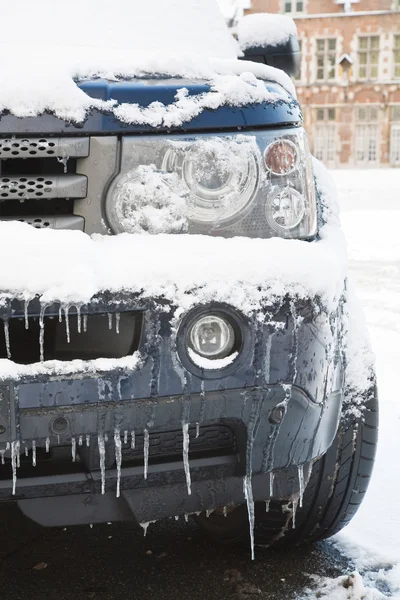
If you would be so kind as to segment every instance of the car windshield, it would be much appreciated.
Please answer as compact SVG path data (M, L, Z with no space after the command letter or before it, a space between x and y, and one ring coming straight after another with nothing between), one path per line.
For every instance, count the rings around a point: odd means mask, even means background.
M14 0L10 2L0 0L0 9L2 32L0 44L19 52L27 46L32 50L45 50L65 55L63 49L76 49L85 55L85 49L118 50L128 54L130 59L138 59L161 52L163 56L168 55L200 55L210 58L236 58L232 40L216 0L112 0L62 0ZM8 52L2 52L2 61L8 61Z

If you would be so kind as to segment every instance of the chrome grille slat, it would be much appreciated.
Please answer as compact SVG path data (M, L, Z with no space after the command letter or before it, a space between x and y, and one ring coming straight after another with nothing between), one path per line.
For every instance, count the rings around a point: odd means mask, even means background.
M78 199L85 198L87 194L87 177L82 175L64 174L66 175L48 176L35 176L27 175L0 177L0 201L11 200L22 201L25 199L52 199L61 198Z
M0 138L0 159L33 158L49 158L54 157L64 159L89 156L89 137L54 138L30 137L28 138Z

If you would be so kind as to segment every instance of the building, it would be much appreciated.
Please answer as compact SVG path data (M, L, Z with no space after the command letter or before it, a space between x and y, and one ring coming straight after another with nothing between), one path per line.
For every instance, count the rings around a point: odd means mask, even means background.
M291 16L296 20L302 51L301 72L297 80L298 96L304 110L305 127L308 131L313 153L331 167L348 166L374 167L382 165L400 167L400 0L252 0L252 8L244 12L281 12Z

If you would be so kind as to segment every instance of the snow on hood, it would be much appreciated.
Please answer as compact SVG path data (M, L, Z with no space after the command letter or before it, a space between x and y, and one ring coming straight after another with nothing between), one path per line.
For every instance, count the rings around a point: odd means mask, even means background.
M276 81L295 97L294 87L289 77L281 71L262 65L237 60L237 49L214 0L115 0L112 4L105 0L71 0L67 5L59 0L16 0L12 3L0 0L2 31L0 45L0 112L7 110L19 117L36 116L48 111L65 120L82 122L91 108L114 112L115 116L127 122L126 110L121 115L112 99L107 102L91 98L76 85L75 81L101 77L110 80L147 76L167 76L210 81L211 89L199 110L229 104L240 106L250 102L274 101L271 94L267 97L254 82L254 76L264 80ZM135 113L133 123L139 122ZM14 38L18 31L18 44Z

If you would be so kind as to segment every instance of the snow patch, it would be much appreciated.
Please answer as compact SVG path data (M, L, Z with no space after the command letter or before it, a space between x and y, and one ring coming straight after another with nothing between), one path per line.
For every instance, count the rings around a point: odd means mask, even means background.
M376 589L365 587L362 577L358 572L354 572L348 575L341 576L334 579L320 577L313 575L312 578L317 584L317 588L312 590L308 590L305 597L309 599L316 598L323 600L381 600L387 597Z
M297 28L293 19L285 15L281 15L264 13L257 13L248 15L239 20L237 30L239 43L240 47L243 51L249 48L256 47L275 46L286 43L292 36L297 36Z
M232 364L238 355L238 351L232 354L225 358L212 360L206 358L199 355L190 348L188 348L188 353L190 358L195 365L202 369L211 370L217 370L225 368Z
M188 220L187 216L188 206L188 191L176 173L168 173L158 170L155 165L141 165L136 170L125 175L118 182L114 191L113 216L112 220L116 223L121 230L133 234L148 233L152 234L167 233L173 234L186 232L188 228Z

